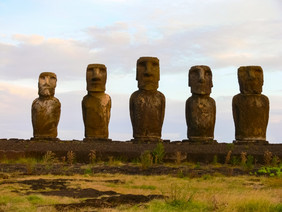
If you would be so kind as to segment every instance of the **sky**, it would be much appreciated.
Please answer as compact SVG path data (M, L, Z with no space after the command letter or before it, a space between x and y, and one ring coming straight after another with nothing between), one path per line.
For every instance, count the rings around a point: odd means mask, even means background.
M109 126L109 137L114 140L128 140L132 138L132 129L129 114L129 97L137 89L136 72L136 62L139 57L146 56L158 57L160 61L160 75L159 89L166 97L166 109L161 138L174 141L188 138L185 117L185 101L192 95L188 86L188 70L195 65L208 65L213 73L213 85L211 97L215 99L217 110L216 114L215 139L219 142L232 142L236 136L232 114L232 97L239 93L237 70L240 66L259 65L264 69L264 80L263 93L270 99L270 109L267 139L270 143L281 143L282 111L282 1L278 0L153 0L79 0L0 0L0 138L19 138L28 139L33 136L31 120L31 102L38 97L37 83L39 74L46 71L56 73L58 79L55 96L61 101L61 116L58 128L58 137L63 140L84 139L84 127L82 118L81 101L86 94L86 66L91 63L101 63L106 65L108 73L106 91L112 98L111 120Z

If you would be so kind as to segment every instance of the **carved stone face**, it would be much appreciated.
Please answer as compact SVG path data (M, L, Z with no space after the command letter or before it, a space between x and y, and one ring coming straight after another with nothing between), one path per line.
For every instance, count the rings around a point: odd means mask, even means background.
M42 72L39 77L38 83L38 87L39 89L38 93L40 97L53 97L55 93L56 81L57 83L57 77L55 73L49 72Z
M87 90L91 92L103 92L105 91L105 87L107 76L107 69L105 65L101 64L89 64L87 68L86 75L87 86Z
M243 94L259 94L262 92L263 80L263 71L261 67L259 66L243 66L238 69L238 77L240 88L240 92Z
M206 95L210 94L211 92L211 88L213 87L212 78L212 74L211 69L207 66L194 66L190 68L189 73L189 85L191 88L191 93L195 94Z
M138 82L138 88L144 90L157 90L158 86L158 82L160 78L159 60L155 57L140 57L137 62L137 72L136 79Z

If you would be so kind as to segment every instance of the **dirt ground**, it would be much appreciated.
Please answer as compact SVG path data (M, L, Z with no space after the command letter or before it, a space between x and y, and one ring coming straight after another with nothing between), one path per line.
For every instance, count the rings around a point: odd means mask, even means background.
M16 173L19 175L45 175L49 174L56 175L64 175L69 176L77 174L81 175L90 173L91 174L103 173L114 174L141 175L147 176L154 175L167 175L176 176L176 177L180 175L184 177L200 177L204 175L209 175L220 174L226 176L236 176L248 174L250 170L244 170L243 168L239 168L230 166L214 166L202 164L187 166L181 165L177 166L159 165L153 165L145 169L138 165L132 165L128 164L122 165L102 165L104 164L96 165L74 164L73 165L63 164L54 164L50 165L38 164L33 165L27 164L0 164L0 168L2 175L5 173ZM258 170L255 167L252 171ZM1 173L0 176L1 179Z

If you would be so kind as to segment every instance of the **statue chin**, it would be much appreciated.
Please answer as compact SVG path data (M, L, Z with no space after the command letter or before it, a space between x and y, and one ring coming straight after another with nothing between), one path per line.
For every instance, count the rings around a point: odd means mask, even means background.
M39 96L43 97L47 97L54 96L54 89L48 89L50 88L46 89L39 89Z

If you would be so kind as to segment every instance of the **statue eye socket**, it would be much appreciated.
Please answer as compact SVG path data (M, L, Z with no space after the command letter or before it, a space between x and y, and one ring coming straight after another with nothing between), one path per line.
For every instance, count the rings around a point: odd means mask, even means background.
M145 66L145 62L139 62L138 65L138 67L144 67Z
M211 76L211 72L210 71L206 71L205 74L207 76Z
M190 73L191 78L192 77L196 77L198 75L198 71L200 70L192 70Z
M153 62L152 65L155 66L159 66L159 63L155 62Z

